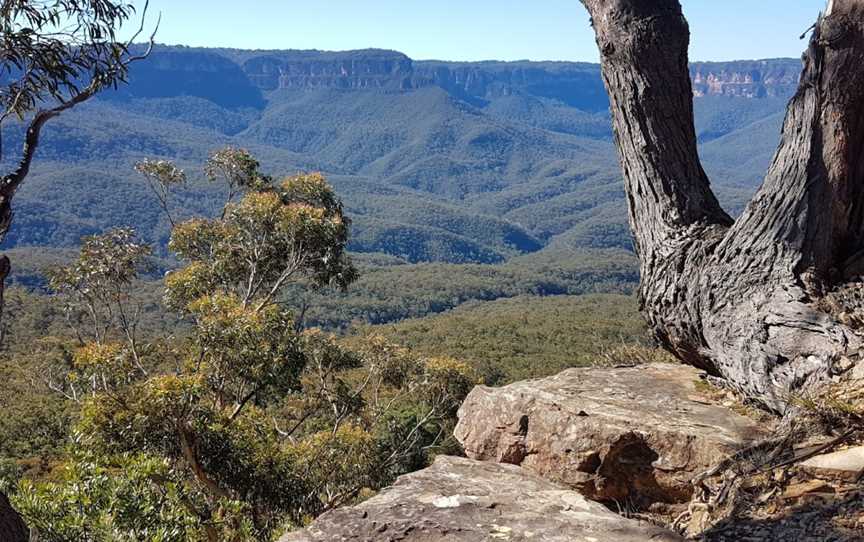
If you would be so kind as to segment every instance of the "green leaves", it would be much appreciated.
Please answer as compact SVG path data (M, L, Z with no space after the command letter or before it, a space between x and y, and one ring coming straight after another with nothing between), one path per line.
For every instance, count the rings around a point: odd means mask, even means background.
M75 329L79 340L89 339L99 343L105 342L111 332L122 334L128 341L137 365L142 372L146 372L140 365L136 342L136 331L141 310L132 299L131 288L142 272L148 271L151 267L149 260L152 248L137 241L133 229L118 228L101 235L87 236L83 240L78 259L70 265L49 271L49 284L63 301L68 323Z
M0 12L0 37L3 41L3 57L0 63L0 77L8 82L5 91L0 93L0 101L5 111L3 118L13 114L21 118L44 101L68 99L68 95L79 92L82 85L95 80L101 88L112 87L125 80L127 68L120 60L126 52L126 46L116 41L117 30L135 14L133 4L106 0L62 0L54 2L21 0L3 2Z
M480 376L467 364L449 357L432 357L423 361L423 380L420 389L420 395L427 404L434 405L446 416L455 418L456 412L464 399L475 386L482 383Z
M135 164L135 169L146 178L149 187L156 197L172 225L174 224L169 205L169 196L172 189L177 186L185 184L186 180L186 176L184 171L176 167L172 162L165 160L152 160L146 159Z
M287 312L275 306L270 306L257 310L243 303L233 294L216 293L202 297L190 304L189 309L196 319L193 357L201 362L198 371L206 380L216 398L217 405L237 409L249 401L280 392L285 393L297 388L299 375L305 365L305 361L292 320Z
M230 195L239 190L259 190L267 187L271 182L269 178L261 174L259 170L260 163L246 150L232 147L228 147L211 153L205 165L204 170L206 175L210 181L225 181L228 185Z
M373 434L359 425L347 424L339 427L335 430L320 431L311 435L288 448L300 476L311 489L311 495L317 500L309 503L313 510L320 510L337 506L355 497L362 488L377 487L379 479L383 474L378 467L383 460Z
M185 264L165 278L165 302L190 324L188 336L144 343L136 337L138 309L130 311L131 291L149 256L149 248L137 242L132 231L120 229L85 239L78 260L52 274L52 287L67 301L72 324L91 323L93 331L78 331L79 345L52 357L65 368L65 379L53 388L81 404L77 447L86 452L69 460L63 481L21 485L21 505L31 516L40 515L47 540L267 540L290 522L296 524L384 485L406 469L420 466L445 439L458 404L476 380L467 367L453 359L426 359L374 336L357 351L319 330L303 330L285 301L285 288L347 287L358 274L346 252L349 221L344 217L342 205L322 175L316 173L291 176L276 184L258 171L259 165L246 151L230 148L213 154L206 168L210 178L224 180L243 195L227 204L219 217L191 219L174 226L169 247ZM168 161L143 161L136 166L160 195L166 212L169 192L185 181L185 174Z
M192 219L175 227L169 245L170 249L189 262L187 268L167 280L167 298L172 306L181 308L209 289L216 288L236 294L244 305L252 305L261 308L276 301L286 286L305 279L316 286L334 285L343 288L355 280L357 273L347 254L349 223L342 213L342 206L320 173L288 177L277 188L265 183L264 178L243 169L250 158L231 148L214 155L230 162L236 158L241 163L232 167L241 171L234 182L251 189L236 203L228 203L219 219Z
M166 189L170 189L171 187L184 184L186 180L186 176L184 171L176 167L172 162L165 160L154 160L146 159L135 164L135 170L142 174L150 180L158 184Z
M57 269L49 273L50 283L53 289L60 291L73 291L102 296L107 295L106 292L131 283L140 273L148 268L147 259L151 252L150 247L137 241L133 230L128 228L117 228L100 235L88 236L83 239L78 260L70 266Z
M59 473L60 479L50 482L37 484L23 479L10 499L30 527L39 530L39 539L48 542L87 542L128 541L177 542L202 540L196 536L197 521L189 517L176 503L182 492L169 465L163 460L142 454L120 455L107 460L82 453Z

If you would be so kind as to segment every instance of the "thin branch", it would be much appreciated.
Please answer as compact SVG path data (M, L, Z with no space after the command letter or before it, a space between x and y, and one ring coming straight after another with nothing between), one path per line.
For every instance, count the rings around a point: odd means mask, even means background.
M289 278L295 274L302 266L305 262L305 257L303 254L303 246L297 248L297 256L288 264L270 290L258 304L255 308L255 312L258 312L271 303L273 298Z
M766 466L757 471L757 474L766 472L772 470L804 461L844 442L854 435L859 430L855 428L847 431L838 437L805 452L794 456L792 458L776 464Z
M261 386L257 386L243 397L237 405L229 418L229 424L235 420L239 415L248 402L261 390Z
M147 58L151 53L155 44L155 36L162 15L150 37L148 46L142 54L132 56L120 60L103 74L94 78L86 88L52 108L38 111L28 126L22 148L22 156L16 169L0 179L0 241L7 235L12 220L11 200L19 187L28 174L38 145L42 128L51 119L90 99L101 90L119 73L127 68L130 64ZM136 39L143 29L145 17L142 16L140 29L134 34L132 39ZM145 4L144 15L149 5L149 2ZM132 44L127 43L127 47Z

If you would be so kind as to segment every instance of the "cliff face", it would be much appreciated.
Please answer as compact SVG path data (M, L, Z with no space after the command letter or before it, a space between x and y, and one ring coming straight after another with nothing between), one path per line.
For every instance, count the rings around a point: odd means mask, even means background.
M486 100L519 93L557 99L571 106L590 111L605 110L608 104L598 65L583 63L515 62L447 63L442 62L416 62L414 83L418 86L439 86L456 95Z
M120 94L138 97L199 96L226 107L260 107L263 103L262 92L280 89L315 89L326 88L352 90L374 89L395 92L438 86L467 102L482 106L488 101L515 94L555 99L583 111L605 111L608 104L598 64L566 62L485 62L463 63L436 61L414 61L402 53L384 50L366 50L339 52L307 51L249 51L176 47L159 47L149 60L133 67L132 86L121 89ZM726 96L746 98L787 97L794 93L800 72L800 61L792 59L715 63L694 63L691 68L695 96Z
M262 90L314 88L407 90L437 86L463 98L488 99L510 95L521 90L536 95L547 95L567 101L573 101L605 107L605 94L597 65L578 63L491 62L469 63L453 63L433 61L414 61L402 53L390 51L369 50L331 53L312 51L273 51L254 53L235 54L249 80Z
M353 51L342 53L310 53L276 52L248 58L242 64L243 70L254 84L265 91L283 88L344 88L352 89L375 88L403 90L437 86L459 96L480 99L491 99L520 92L558 99L570 105L590 110L605 109L607 102L598 64L551 62L491 62L461 63L430 61L413 61L401 53L386 51ZM800 71L800 61L793 59L768 60L715 63L695 63L690 66L695 96L728 96L748 98L789 97L795 92Z
M781 97L791 96L797 88L801 70L801 61L793 59L775 59L771 60L694 63L689 67L695 96L728 96L748 98Z
M349 89L388 88L392 89L409 88L413 70L411 59L401 53L382 51L308 54L287 51L270 53L252 57L242 63L242 68L252 83L262 90L273 90L283 88L336 88Z

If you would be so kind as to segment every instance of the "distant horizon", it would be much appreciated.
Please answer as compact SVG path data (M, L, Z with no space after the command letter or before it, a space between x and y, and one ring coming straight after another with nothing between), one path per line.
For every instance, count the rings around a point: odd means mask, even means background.
M516 61L598 63L599 56L587 13L578 0L545 0L541 3L529 3L522 0L478 0L468 3L450 0L428 3L381 0L359 3L352 0L330 0L310 3L293 0L249 0L241 9L227 0L186 0L180 2L165 0L150 0L149 23L155 24L157 14L161 15L161 24L156 37L159 42L196 47L254 50L302 50L345 51L369 48L400 51L415 60L440 60L449 62ZM716 62L738 60L796 58L806 49L807 41L799 39L825 6L825 0L765 0L755 3L750 0L682 0L683 9L691 28L690 56L694 62ZM142 8L145 0L129 0ZM125 35L136 25L130 22Z
M578 64L599 65L599 60L593 61L556 59L531 59L527 58L515 59L503 59L487 58L472 60L455 60L444 58L415 58L401 50L376 47L369 47L346 49L298 48L251 48L215 45L207 46L190 45L182 43L166 43L156 40L155 47L161 47L182 48L208 50L227 50L253 52L289 52L346 53L356 52L373 51L389 52L401 54L416 62L433 62L473 64L482 63L557 63ZM690 63L702 64L742 62L757 62L783 60L800 60L800 56L780 56L776 57L748 58L734 58L713 60L689 59Z

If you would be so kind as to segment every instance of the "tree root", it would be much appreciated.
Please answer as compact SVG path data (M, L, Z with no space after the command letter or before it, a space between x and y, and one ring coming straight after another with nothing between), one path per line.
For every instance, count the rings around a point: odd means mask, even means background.
M796 450L795 445L819 434L826 435L824 420L819 420L819 414L795 409L795 413L789 413L780 420L777 437L761 441L726 458L710 469L693 478L694 494L688 508L673 520L671 527L678 532L693 531L691 524L697 510L706 511L710 516L710 523L714 524L733 515L741 506L741 489L749 478L798 464L814 456L825 453L842 444L864 434L864 426L857 420L850 420L842 429L842 433L820 444ZM716 483L708 485L709 479L717 479Z

